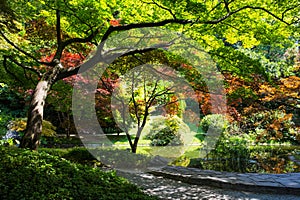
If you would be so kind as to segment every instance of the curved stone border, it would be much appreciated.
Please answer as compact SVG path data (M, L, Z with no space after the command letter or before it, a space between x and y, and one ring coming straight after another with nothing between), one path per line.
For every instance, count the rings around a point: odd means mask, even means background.
M200 185L205 185L217 187L227 189L240 190L254 192L268 193L287 194L300 195L300 173L273 174L246 173L221 172L217 171L207 170L203 170L195 168L189 168L173 166L169 166L159 169L152 169L149 173L159 176L163 176L163 177L181 181L186 183Z

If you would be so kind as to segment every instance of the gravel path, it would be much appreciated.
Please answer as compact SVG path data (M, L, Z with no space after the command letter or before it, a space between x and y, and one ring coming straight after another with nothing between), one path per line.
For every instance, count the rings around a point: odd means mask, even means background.
M240 191L236 190L232 190L216 188L205 186L193 185L173 180L155 176L150 174L141 173L137 173L117 172L117 174L126 178L135 184L142 188L145 193L157 196L164 200L169 200L167 199L176 200L194 200L198 199L209 200L218 199L225 200L229 199L244 200L300 200L300 196L289 195L267 194L253 193Z

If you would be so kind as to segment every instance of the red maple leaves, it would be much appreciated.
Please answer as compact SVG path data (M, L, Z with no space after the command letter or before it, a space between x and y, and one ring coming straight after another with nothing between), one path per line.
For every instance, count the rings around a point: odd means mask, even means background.
M122 19L114 19L109 21L110 25L114 27L121 26L121 23Z

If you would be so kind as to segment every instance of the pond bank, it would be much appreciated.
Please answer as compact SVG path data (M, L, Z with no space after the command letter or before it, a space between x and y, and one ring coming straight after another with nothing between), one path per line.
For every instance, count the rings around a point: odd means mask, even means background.
M172 179L180 181L191 184L200 185L212 186L221 188L226 189L241 190L245 191L266 193L283 194L287 194L300 195L300 173L273 174L246 173L224 172L215 171L211 170L203 170L195 168L189 168L173 166L169 166L159 169L153 169L150 173L154 175Z

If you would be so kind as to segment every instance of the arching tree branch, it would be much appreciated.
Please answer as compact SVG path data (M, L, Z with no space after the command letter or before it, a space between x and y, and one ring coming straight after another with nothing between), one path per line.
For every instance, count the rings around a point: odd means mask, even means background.
M91 30L91 34L84 38L72 38L65 41L62 41L60 45L57 48L57 50L55 54L54 59L60 59L62 55L64 49L68 46L75 43L82 43L91 42L97 35L100 31L100 28L96 28L96 30L95 31Z
M262 7L254 6L249 6L251 5L244 6L233 11L231 11L229 7L229 3L225 3L225 8L227 12L224 16L214 20L200 20L200 18L197 19L195 23L206 24L217 24L225 20L231 16L244 10L249 9L255 10L259 10L263 11L267 13L276 19L288 25L292 25L294 23L292 22L290 23L284 20L284 15L283 15L280 17L274 14L274 13L267 9ZM285 13L300 6L300 5L299 5L286 9L287 10L282 13ZM226 0L225 2L227 2Z
M8 69L7 65L7 61L8 57L6 56L4 56L3 65L6 72L13 77L13 78L21 83L23 83L17 76Z
M122 31L134 29L140 28L155 27L159 27L164 26L171 23L175 23L185 25L185 24L189 24L193 22L192 20L171 19L168 19L158 22L150 22L140 23L136 23L120 26L110 26L105 33L102 38L101 42L103 42L108 39L108 38L111 34L112 33L116 31Z
M32 55L25 51L19 47L6 37L4 33L1 31L0 30L0 34L4 39L4 40L16 49L28 57L32 59L36 62L40 64L45 64L43 65L51 66L51 63L47 62L42 62L37 59Z
M42 73L40 71L29 66L23 65L25 64L20 63L11 56L4 55L4 60L5 64L4 65L6 66L7 59L11 60L11 61L25 70L28 70L36 74L40 77L42 77Z

